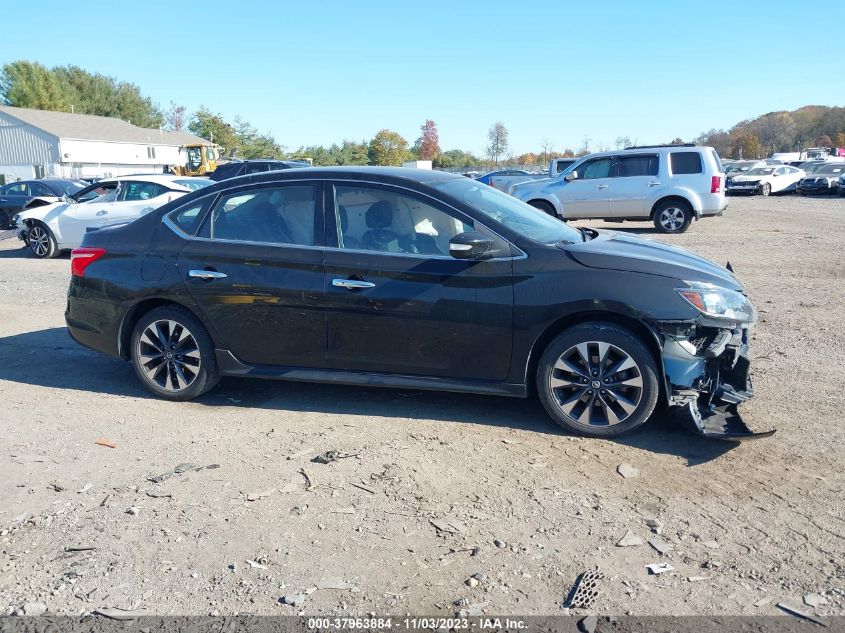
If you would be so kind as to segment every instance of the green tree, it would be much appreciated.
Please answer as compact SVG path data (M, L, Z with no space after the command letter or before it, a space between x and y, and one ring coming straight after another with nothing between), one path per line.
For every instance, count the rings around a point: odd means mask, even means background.
M199 110L193 114L188 125L189 131L200 137L220 145L231 155L239 149L239 140L232 125L228 123L218 114L214 114L206 106L200 106Z
M269 133L262 134L252 125L236 116L233 127L237 140L239 157L244 159L265 158L280 158L284 151Z
M433 160L433 167L440 169L460 169L464 170L473 167L479 167L482 163L481 159L468 152L461 150L454 149L443 152Z
M70 109L72 94L68 86L64 83L50 70L41 64L27 61L15 61L4 65L0 77L0 99L4 104L18 107L64 111Z
M369 164L386 166L393 165L398 166L408 157L408 143L401 135L394 131L382 128L370 142L369 149Z

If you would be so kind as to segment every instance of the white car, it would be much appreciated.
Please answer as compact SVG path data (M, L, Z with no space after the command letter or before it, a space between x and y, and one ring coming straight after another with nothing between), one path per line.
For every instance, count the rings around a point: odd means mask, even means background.
M165 204L194 190L213 184L209 179L162 175L134 175L105 179L84 188L60 202L25 210L13 218L18 237L26 243L37 258L52 258L58 256L62 251L79 247L89 227L98 227L108 224L132 221Z
M807 175L803 170L790 166L773 166L755 167L738 176L731 178L727 185L727 192L731 194L738 193L759 194L767 196L773 193L779 193L793 191L797 188L799 181Z

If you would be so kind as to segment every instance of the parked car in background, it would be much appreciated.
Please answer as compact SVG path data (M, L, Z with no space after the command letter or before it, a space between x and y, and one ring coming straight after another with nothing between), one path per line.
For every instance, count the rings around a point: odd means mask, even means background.
M730 179L726 185L728 194L743 193L767 196L773 193L781 193L795 191L800 180L806 175L804 171L794 167L782 165L771 165L773 166L756 167Z
M506 192L508 187L516 183L542 178L544 176L529 173L528 171L516 169L503 169L488 173L476 179L477 181L490 186L501 191Z
M643 425L658 406L675 406L705 436L736 440L754 436L737 414L737 405L750 397L748 331L758 317L738 279L726 268L675 247L622 234L574 229L485 184L445 172L399 168L339 168L273 172L216 184L152 212L130 225L92 231L72 254L66 318L69 333L78 343L130 362L144 387L160 398L176 401L193 399L213 388L222 376L257 377L354 385L454 391L526 397L536 392L553 420L571 432L600 437L613 437ZM675 156L676 174L709 157Z
M208 177L214 181L219 181L239 176L270 171L297 168L305 168L310 167L309 163L302 161L261 159L263 160L239 160L228 162L217 167Z
M838 193L839 189L839 179L845 172L845 162L838 161L836 162L827 162L813 166L813 170L798 182L797 191L802 195L822 195Z
M60 201L63 197L75 194L88 184L79 180L44 178L46 179L29 180L10 183L0 187L0 228L10 228L14 226L12 218L21 211L36 198L46 204Z
M188 193L214 183L209 179L163 175L133 175L122 177L105 179L81 189L61 202L22 211L14 217L18 237L26 243L36 257L48 258L57 257L62 251L78 247L88 229L114 223L130 222L150 211Z
M724 172L727 180L727 184L730 184L731 178L735 176L739 176L753 168L760 166L765 165L765 161L755 160L742 160L740 161L735 161L724 167Z
M633 220L652 221L658 230L665 233L680 233L685 231L693 220L706 216L721 214L726 207L724 177L719 157L713 148L688 144L634 147L613 151L592 154L582 158L563 175L557 178L517 184L511 191L512 195L550 214L565 220L578 219Z
M838 191L840 195L841 196L845 196L845 174L841 175L838 181Z

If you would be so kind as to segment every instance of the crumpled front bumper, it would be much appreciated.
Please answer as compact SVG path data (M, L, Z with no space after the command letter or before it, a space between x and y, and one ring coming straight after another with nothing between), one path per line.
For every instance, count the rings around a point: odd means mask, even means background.
M754 432L743 421L738 411L738 406L753 397L748 350L749 324L740 324L732 328L718 326L711 323L704 325L698 322L666 322L658 324L662 340L664 368L669 403L675 413L694 429L706 437L731 441L740 441L771 436L775 431Z

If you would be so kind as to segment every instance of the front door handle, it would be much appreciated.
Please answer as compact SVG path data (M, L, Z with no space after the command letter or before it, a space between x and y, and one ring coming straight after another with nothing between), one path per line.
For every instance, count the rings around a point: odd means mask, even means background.
M600 190L604 189L607 189L609 185L603 184L599 184L595 187Z
M209 280L220 279L226 278L227 274L221 272L210 270L198 270L190 270L188 274L189 277Z
M352 279L333 279L332 284L334 286L349 289L366 289L375 287L375 283Z
M103 216L107 214L108 213L107 210L101 210L96 213L96 216Z

